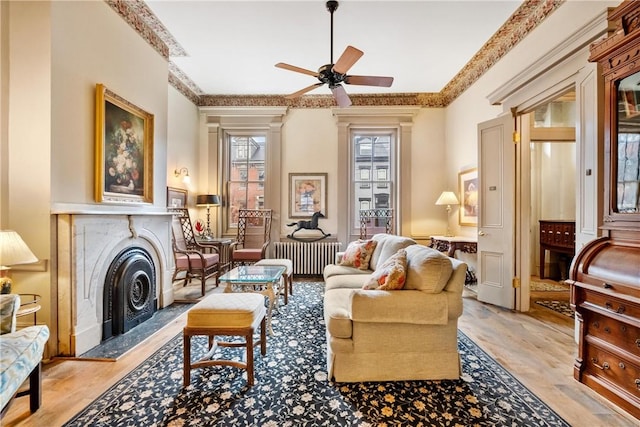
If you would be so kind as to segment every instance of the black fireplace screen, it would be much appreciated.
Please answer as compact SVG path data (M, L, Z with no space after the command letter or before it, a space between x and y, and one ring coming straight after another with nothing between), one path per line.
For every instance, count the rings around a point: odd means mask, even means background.
M104 295L103 326L102 341L124 333L152 317L157 308L155 267L151 256L145 249L138 247L130 247L121 251L111 263L105 280Z

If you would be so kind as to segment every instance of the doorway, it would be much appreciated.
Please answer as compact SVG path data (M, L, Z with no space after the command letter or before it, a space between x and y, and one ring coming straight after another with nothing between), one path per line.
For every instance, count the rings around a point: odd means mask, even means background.
M557 315L571 317L573 313L569 306L569 286L563 282L568 278L570 265L575 254L576 178L576 146L575 133L576 113L575 90L572 90L534 109L530 117L530 237L529 265L531 265L530 288L530 308L535 309L549 310Z

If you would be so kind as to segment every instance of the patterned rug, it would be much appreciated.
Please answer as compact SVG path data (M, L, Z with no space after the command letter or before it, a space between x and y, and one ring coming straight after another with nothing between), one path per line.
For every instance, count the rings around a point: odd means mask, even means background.
M568 301L546 300L536 300L535 303L542 306L550 309L561 314L573 318L574 314L573 308L572 310Z
M561 282L555 282L553 283L541 281L531 280L530 285L530 291L569 291L569 286Z
M286 306L281 304L273 319L274 336L268 337L267 356L256 355L256 385L249 389L246 385L246 372L234 368L221 366L192 371L191 386L182 389L182 338L179 334L68 422L64 426L285 426L384 426L391 425L432 426L568 426L567 423L465 335L459 333L459 347L462 358L463 376L458 380L363 383L332 383L327 380L325 332L322 307L323 283L296 283L296 292ZM192 357L196 358L204 354L207 339L194 339ZM227 356L240 358L239 349L221 348L221 352Z

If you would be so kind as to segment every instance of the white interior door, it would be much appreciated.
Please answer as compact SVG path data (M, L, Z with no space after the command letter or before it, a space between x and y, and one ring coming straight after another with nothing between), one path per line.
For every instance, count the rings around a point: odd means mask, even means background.
M516 146L513 141L515 126L512 116L506 115L478 125L478 157L479 161L478 172L479 197L478 226L478 264L477 268L478 292L478 300L507 308L514 309L515 294L512 282L514 276L515 254L515 178L515 158Z

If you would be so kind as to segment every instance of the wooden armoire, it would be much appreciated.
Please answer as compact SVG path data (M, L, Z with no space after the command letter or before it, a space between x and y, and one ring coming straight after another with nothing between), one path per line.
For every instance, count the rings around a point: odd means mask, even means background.
M574 364L574 377L640 419L640 1L624 1L621 5L609 12L609 21L616 28L612 34L591 46L590 62L599 62L604 79L604 142L605 146L604 173L605 200L602 237L584 246L575 257L570 270L571 303L575 310L579 331L578 355Z

